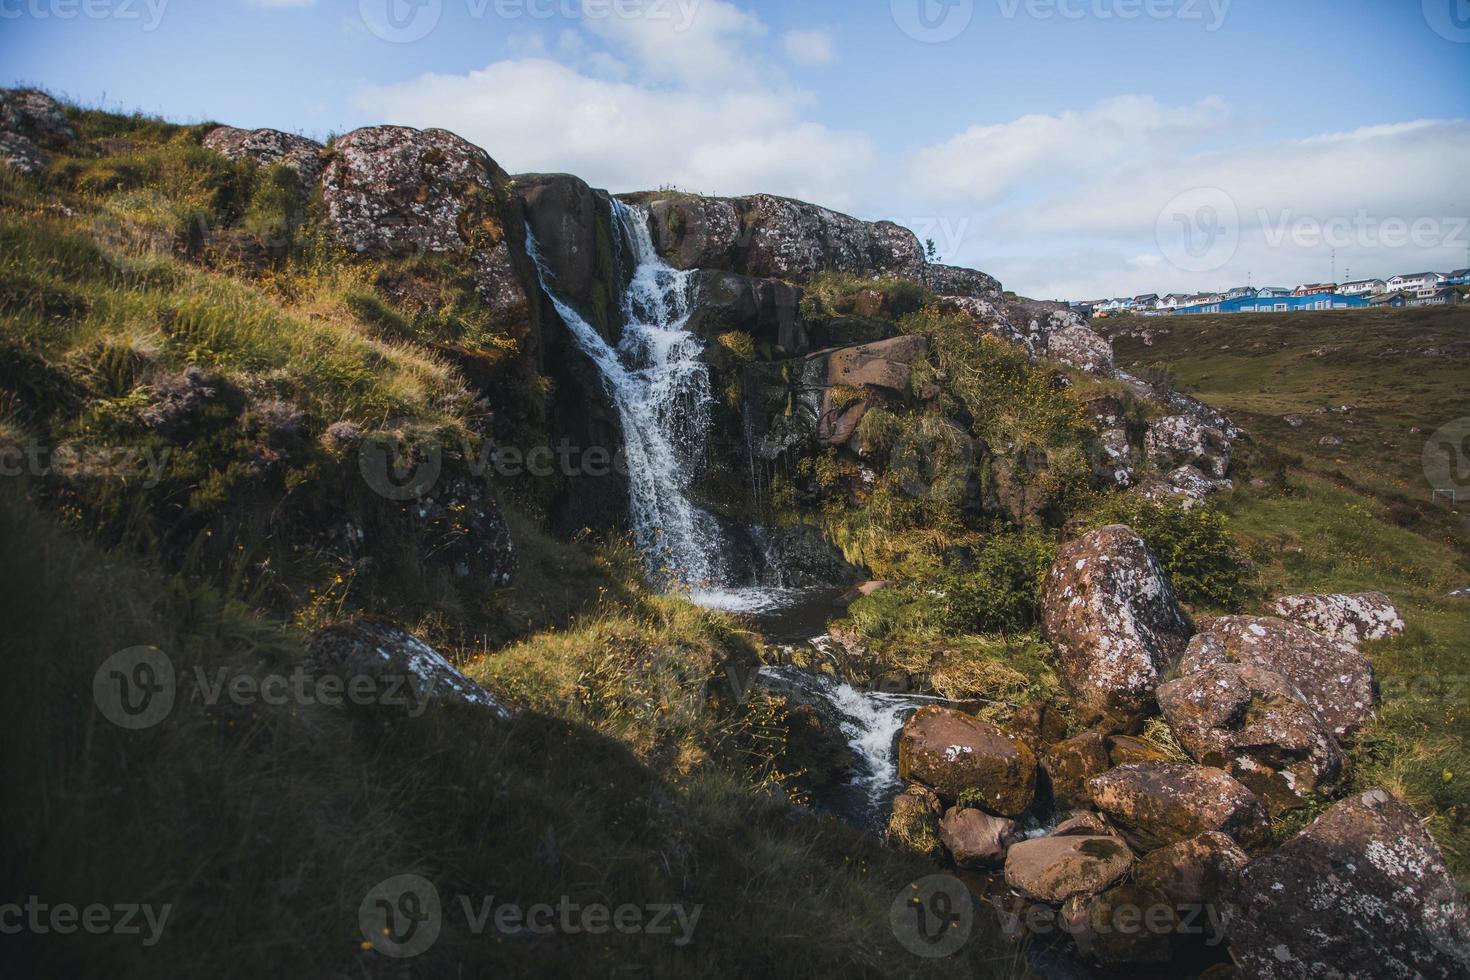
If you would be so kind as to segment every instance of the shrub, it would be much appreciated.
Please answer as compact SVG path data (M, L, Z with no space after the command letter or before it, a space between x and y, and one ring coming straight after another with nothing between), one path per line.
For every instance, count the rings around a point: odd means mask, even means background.
M1249 563L1239 547L1224 515L1212 507L1186 508L1177 501L1156 501L1121 495L1109 499L1090 515L1086 525L1091 529L1110 524L1126 524L1142 537L1167 570L1178 597L1185 602L1232 611L1241 610L1252 596L1248 582Z
M993 536L980 553L973 569L946 572L941 588L944 595L941 625L949 632L970 634L1015 632L1033 627L1041 620L1041 584L1055 556L1056 544L1042 535L1013 533Z

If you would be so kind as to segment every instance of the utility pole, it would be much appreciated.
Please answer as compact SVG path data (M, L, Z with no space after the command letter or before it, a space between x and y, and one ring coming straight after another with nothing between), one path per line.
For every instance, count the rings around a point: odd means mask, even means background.
M1334 283L1337 281L1336 272L1336 251L1334 247L1331 251L1331 257L1332 275L1329 281Z

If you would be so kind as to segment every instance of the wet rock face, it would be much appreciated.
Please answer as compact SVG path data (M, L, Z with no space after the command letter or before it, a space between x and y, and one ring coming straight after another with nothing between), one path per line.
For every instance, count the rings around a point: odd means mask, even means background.
M1171 667L1190 639L1190 624L1180 608L1163 569L1141 538L1126 526L1112 525L1092 532L1064 546L1046 579L1043 596L1043 624L1046 636L1056 650L1067 681L1083 713L1124 724L1140 719L1152 706L1154 692L1163 673Z
M698 268L731 271L754 277L804 281L817 272L830 271L858 274L891 273L920 282L925 264L922 249L913 233L889 222L870 223L807 203L766 195L731 199L702 198L654 200L650 205L656 247L675 268Z
M708 270L700 272L696 279L698 306L689 323L689 329L704 338L713 339L726 332L737 331L749 334L758 346L767 345L775 357L782 358L805 354L809 347L805 323L800 316L801 288L780 280L751 278L734 273Z
M1332 639L1356 645L1368 640L1378 640L1400 635L1405 629L1404 621L1389 597L1379 592L1357 594L1299 595L1278 598L1272 605L1273 611L1283 618L1298 623Z
M272 129L244 130L222 125L204 136L202 144L232 160L250 159L263 169L283 163L296 173L303 186L314 185L322 168L322 145L306 138Z
M898 770L901 778L931 787L946 803L954 804L967 789L987 811L1007 817L1019 816L1029 808L1034 799L1037 765L1033 751L1024 743L990 724L950 708L927 706L915 713L905 725L899 740Z
M1161 686L1156 697L1177 739L1197 762L1225 770L1258 795L1275 815L1302 805L1309 795L1329 796L1341 780L1346 762L1335 738L1294 687L1282 675L1252 665L1221 664Z
M623 228L614 216L611 200L605 191L594 190L581 179L567 174L530 174L513 177L514 190L557 291L568 300L611 342L617 342L620 300L632 273L631 245L625 240Z
M964 868L983 869L998 867L1003 863L1008 848L1024 839L1013 820L992 815L976 809L955 807L946 813L939 826L939 836L957 866Z
M1217 479L1224 479L1228 470L1231 457L1231 442L1223 431L1188 415L1175 415L1160 419L1151 424L1145 439L1145 448L1148 458L1158 469L1166 471L1182 466L1194 466L1206 474Z
M393 706L392 698L400 698L410 710L426 702L442 702L470 705L488 710L501 719L509 719L512 714L488 692L466 677L439 653L400 627L370 619L360 618L322 629L314 635L309 648L309 662L315 669L342 677L350 685L357 678L370 678L375 692L387 706Z
M1095 804L1137 849L1147 852L1212 830L1223 832L1249 851L1265 847L1270 839L1270 822L1265 808L1258 798L1226 772L1218 769L1179 763L1146 763L1120 766L1088 783Z
M1007 853L1004 872L1006 884L1036 901L1060 904L1075 896L1090 896L1102 892L1125 877L1134 864L1133 854L1122 840L1112 836L1068 836L1038 838L1015 844Z
M1272 617L1229 616L1204 620L1178 665L1181 676L1197 673L1216 665L1234 663L1254 666L1282 675L1335 736L1349 735L1371 720L1377 697L1372 663L1351 645L1328 638L1295 623Z
M1255 860L1242 871L1238 903L1230 915L1231 950L1245 974L1270 980L1327 976L1356 976L1380 978L1470 977L1470 911L1432 839L1409 808L1379 789L1339 802L1274 854Z

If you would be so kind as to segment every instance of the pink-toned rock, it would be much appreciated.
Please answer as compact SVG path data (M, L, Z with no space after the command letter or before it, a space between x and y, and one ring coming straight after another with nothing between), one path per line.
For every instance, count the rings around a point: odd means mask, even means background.
M1273 602L1272 609L1277 615L1305 626L1330 638L1356 645L1366 641L1383 639L1403 634L1405 622L1389 597L1379 592L1354 594L1296 595L1279 598Z
M1177 668L1182 677L1217 665L1235 663L1259 667L1280 674L1290 683L1334 735L1351 734L1371 720L1377 699L1372 663L1352 645L1326 637L1296 623L1273 617L1228 616L1200 621L1200 631L1191 641Z
M1270 822L1264 804L1243 785L1221 769L1178 763L1146 763L1120 766L1088 783L1095 804L1137 849L1144 853L1210 831L1222 831L1248 850L1258 850L1270 842Z
M1191 629L1160 563L1137 534L1125 526L1113 525L1092 532L1064 546L1046 579L1043 597L1043 624L1047 637L1056 650L1066 680L1083 715L1125 724L1142 718L1153 705L1154 693L1164 672L1170 668L1188 643Z
M1037 901L1059 904L1076 895L1095 895L1123 879L1134 864L1133 854L1122 840L1112 836L1064 836L1033 839L1013 845L1006 854L1005 881L1011 887Z
M1037 770L1036 756L1026 744L991 724L950 708L927 706L920 709L906 722L899 740L898 766L900 778L925 784L951 805L968 789L982 807L995 814L1012 817L1022 815L1034 801Z
M997 867L1003 862L1007 849L1024 838L1014 820L995 816L976 809L955 807L946 813L939 826L939 836L957 866L965 868L980 869Z

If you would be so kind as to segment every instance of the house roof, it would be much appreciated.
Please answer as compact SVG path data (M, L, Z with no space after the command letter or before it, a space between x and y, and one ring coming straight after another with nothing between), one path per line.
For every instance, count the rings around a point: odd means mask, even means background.
M1418 272L1416 273L1401 274L1392 278L1409 279L1422 278L1432 276L1439 276L1443 274L1432 272Z

